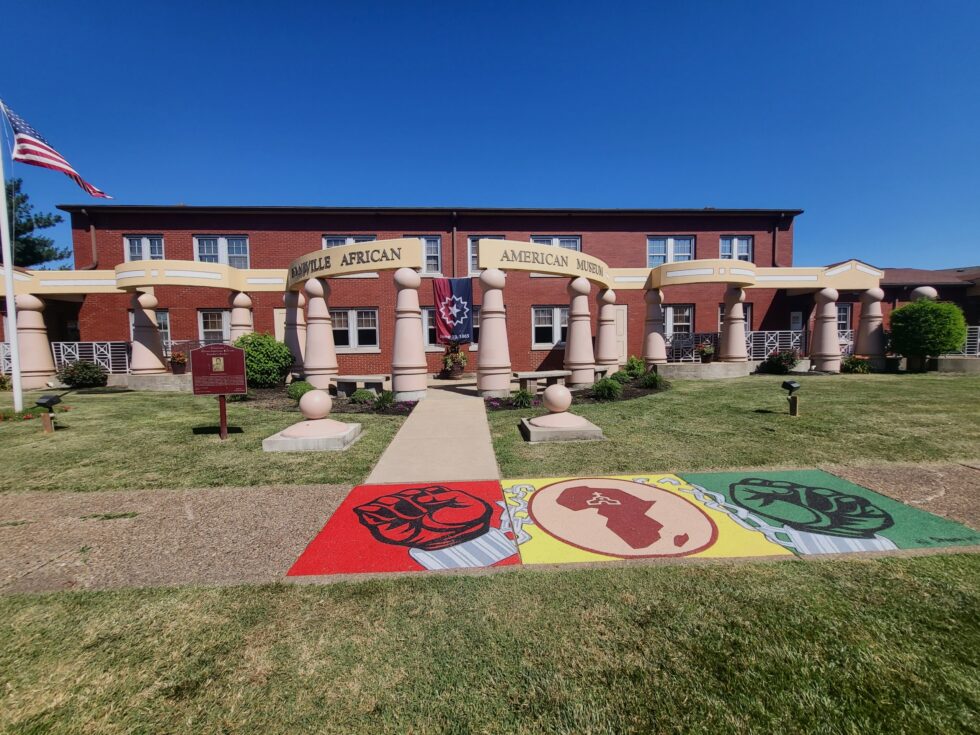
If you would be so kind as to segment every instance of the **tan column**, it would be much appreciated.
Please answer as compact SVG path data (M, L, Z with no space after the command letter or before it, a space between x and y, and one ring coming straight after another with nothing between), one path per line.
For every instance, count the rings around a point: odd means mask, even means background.
M837 330L837 315L836 304L838 297L837 289L825 288L815 294L816 309L813 336L810 349L811 369L826 372L839 372L841 361L840 345Z
M593 385L595 381L595 360L592 341L591 317L589 307L590 282L585 277L578 277L569 281L567 289L569 301L568 331L565 349L564 368L573 372L567 381L571 387L585 387Z
M885 339L883 329L883 319L881 303L885 293L879 288L871 288L862 293L860 298L862 306L855 343L855 354L868 358L873 369L884 369Z
M748 358L747 354L745 320L743 303L745 298L744 290L738 287L729 287L726 291L724 299L725 310L720 341L719 360L726 362L745 362Z
M597 365L619 366L619 359L616 344L616 311L615 307L616 295L612 289L600 289L597 294L598 323L595 352L595 361Z
M654 365L667 363L666 346L664 332L664 326L663 295L659 288L647 289L645 294L646 310L645 330L643 354L647 369L651 369Z
M233 342L242 336L253 333L252 301L248 294L241 292L235 292L230 297L231 312L230 335L230 340Z
M480 315L480 341L478 347L477 387L481 395L487 397L505 397L510 394L511 376L511 367L503 293L506 280L506 274L500 269L485 269L480 276L479 281L483 294Z
M425 398L426 393L428 368L426 364L422 319L418 294L421 278L417 272L409 268L399 268L394 275L394 281L397 289L395 311L395 320L392 367L392 387L396 400L417 400Z
M338 367L328 303L330 287L325 279L314 278L307 281L305 285L305 291L308 297L306 343L304 363L304 378L317 389L327 390L338 374Z
M304 294L297 291L287 291L284 295L283 299L285 307L284 330L284 342L294 356L293 368L294 372L301 372L303 368L306 336L306 325L304 311L306 300Z
M45 307L44 301L34 295L22 294L15 297L17 315L16 319L22 379L22 385L25 390L44 388L54 377L56 370L42 312Z
M156 318L155 310L158 305L158 300L153 294L137 292L132 293L131 306L133 310L133 330L132 351L130 363L130 373L134 375L143 375L162 374L168 372L163 354L162 343Z

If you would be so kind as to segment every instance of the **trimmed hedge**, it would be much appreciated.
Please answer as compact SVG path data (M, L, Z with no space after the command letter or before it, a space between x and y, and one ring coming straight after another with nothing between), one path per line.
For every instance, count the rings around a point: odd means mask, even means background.
M88 361L78 361L65 365L57 374L59 381L73 388L103 387L107 384L108 372L101 366Z
M246 374L248 386L255 388L268 388L282 385L294 361L292 353L285 344L277 341L270 333L253 333L242 336L235 341L234 345L245 350Z

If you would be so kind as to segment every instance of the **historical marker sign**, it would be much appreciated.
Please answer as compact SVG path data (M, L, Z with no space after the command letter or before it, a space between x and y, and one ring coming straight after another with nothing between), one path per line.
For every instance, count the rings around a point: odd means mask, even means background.
M243 394L247 392L245 361L244 349L222 344L213 344L192 350L190 354L193 391L195 395L217 395L219 403L219 435L222 440L227 438L226 396L230 394Z

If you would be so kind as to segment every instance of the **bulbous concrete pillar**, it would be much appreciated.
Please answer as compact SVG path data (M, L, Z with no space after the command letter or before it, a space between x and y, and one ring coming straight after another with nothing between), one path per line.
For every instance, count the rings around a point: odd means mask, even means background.
M483 294L480 315L480 339L478 349L477 387L481 395L487 397L505 397L510 394L511 374L511 365L503 293L507 275L500 269L487 269L482 272L479 279L480 286Z
M916 301L924 299L935 300L938 298L938 292L934 287L928 286L921 286L914 289L911 293L911 297L912 301Z
M304 288L308 297L306 341L304 364L305 379L317 389L327 390L338 374L338 367L328 303L330 287L325 279L314 278L307 281Z
M745 317L743 303L745 299L745 293L743 289L738 287L729 287L724 295L725 311L720 339L719 360L726 362L744 362L748 360L746 341Z
M832 288L824 288L815 294L816 307L813 336L811 343L810 354L811 369L826 372L839 372L841 361L840 345L837 330L837 313L836 304L838 297L838 291Z
M598 323L595 353L595 361L597 365L619 366L619 358L616 346L616 311L615 307L616 295L612 289L600 289L597 294Z
M427 385L427 365L425 355L423 326L418 294L421 278L417 272L409 268L401 268L395 271L394 280L397 289L395 309L395 317L392 371L392 387L396 400L417 400L425 398Z
M303 293L296 291L287 291L284 295L283 299L285 307L284 330L284 342L294 356L293 371L301 372L303 368L306 337L306 324L304 310L306 299Z
M54 377L56 369L42 314L45 304L41 299L33 295L22 294L15 297L17 315L16 322L22 380L22 387L26 390L44 388Z
M158 299L151 293L133 292L131 303L133 313L133 330L132 351L130 363L130 373L134 375L145 375L162 374L168 372L165 361L155 310L158 305Z
M881 302L884 297L884 291L879 288L871 288L862 293L860 299L862 305L857 334L855 340L855 354L868 358L873 369L884 369L885 355L885 342Z
M666 347L664 334L665 330L664 326L665 322L663 307L663 295L659 288L647 289L645 294L646 310L645 330L643 354L647 369L651 369L655 365L667 363Z
M231 310L230 329L230 338L232 342L245 335L250 334L254 331L252 317L252 301L248 294L241 292L235 292L230 297Z
M595 360L592 341L591 319L589 307L590 282L585 277L578 277L570 280L567 289L569 297L569 308L568 325L564 361L564 369L572 372L568 380L570 387L585 387L593 385L595 381Z

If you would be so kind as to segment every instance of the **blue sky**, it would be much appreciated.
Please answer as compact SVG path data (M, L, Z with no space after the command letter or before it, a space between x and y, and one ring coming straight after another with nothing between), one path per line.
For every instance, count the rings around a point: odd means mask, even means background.
M289 3L3 2L0 50L0 96L47 137L85 177L123 203L617 207L797 207L796 264L814 266L855 256L880 266L952 267L980 261L980 2L688 2L592 3L568 2ZM14 169L39 209L88 198L63 175L18 164ZM56 231L59 244L69 244L68 227Z

